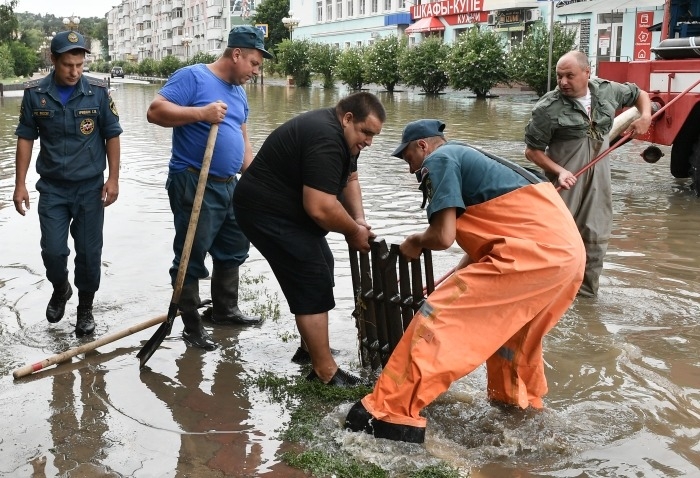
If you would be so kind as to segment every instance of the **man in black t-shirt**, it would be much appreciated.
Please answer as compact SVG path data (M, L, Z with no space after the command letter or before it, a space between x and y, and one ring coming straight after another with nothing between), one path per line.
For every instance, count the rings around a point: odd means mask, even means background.
M386 117L385 110L376 96L365 91L342 98L334 108L325 108L304 113L284 123L271 133L240 180L234 194L234 207L236 218L245 235L267 260L279 283L295 318L303 343L307 346L313 369L307 379L340 386L353 386L361 383L360 379L340 369L331 355L328 330L328 311L335 307L334 292L333 257L325 237L330 231L343 234L350 247L363 252L369 252L370 226L366 223L357 171L357 158L361 150L372 143L373 137L380 133Z

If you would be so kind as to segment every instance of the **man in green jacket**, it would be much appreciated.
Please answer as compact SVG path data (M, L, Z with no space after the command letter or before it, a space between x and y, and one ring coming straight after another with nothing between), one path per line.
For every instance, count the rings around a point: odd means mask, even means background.
M584 280L577 294L591 298L597 295L600 277L612 227L612 198L610 164L606 157L578 178L574 175L610 146L608 134L612 128L616 110L623 107L636 106L642 115L630 124L628 131L640 135L646 133L651 123L651 104L648 94L631 83L622 84L602 79L590 79L590 68L586 54L579 51L572 51L562 56L556 64L557 88L541 97L533 109L530 120L525 129L526 158L541 167L549 179L557 186L561 187L561 196L574 217L585 246L587 259Z

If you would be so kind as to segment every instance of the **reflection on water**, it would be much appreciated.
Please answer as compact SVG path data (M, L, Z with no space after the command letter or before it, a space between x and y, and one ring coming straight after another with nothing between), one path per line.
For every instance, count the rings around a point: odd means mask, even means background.
M325 418L322 433L348 451L397 474L444 460L478 477L698 476L700 464L700 333L696 324L700 309L700 259L695 249L700 235L699 202L684 183L670 178L667 159L650 166L638 156L645 145L634 141L612 154L615 222L598 300L579 299L545 340L545 358L550 389L544 411L537 413L493 407L486 399L484 368L461 380L426 410L429 422L425 446L377 441L368 435L344 432L339 426L350 404L344 404ZM30 380L12 382L13 369L83 343L73 336L76 302L69 302L66 319L51 327L44 321L44 309L51 292L40 258L34 168L28 178L32 207L27 217L18 216L13 207L15 129L20 98L4 98L0 103L0 135L3 139L0 161L0 222L3 249L0 273L0 404L5 412L0 460L1 476L49 476L91 473L101 476L303 476L279 463L284 444L277 439L277 430L289 418L285 410L256 389L248 389L247 380L264 371L298 375L301 369L289 361L297 345L293 320L282 300L281 318L250 329L222 328L212 331L221 348L206 354L184 347L179 320L170 336L149 362L149 369L139 373L135 353L151 333L141 332ZM158 87L122 84L113 94L124 126L119 200L106 213L103 282L96 298L97 335L112 333L166 312L171 293L167 270L171 261L171 216L164 187L170 150L170 131L147 123L144 114ZM406 122L422 117L440 118L448 123L446 134L515 161L522 161L522 133L535 97L522 93L479 102L462 92L428 97L409 90L391 95L379 92L389 115L383 131L360 157L360 173L368 219L379 236L393 243L426 226L417 185L404 162L390 157ZM346 91L248 85L251 111L247 130L256 149L274 127L304 110L334 105ZM346 246L340 235L328 235L336 261L336 309L330 314L332 345L340 350L338 362L357 368L356 333L350 316L353 302ZM243 270L250 277L261 277L265 282L246 286L246 308L282 297L265 261L254 249ZM452 267L462 252L456 246L433 255L436 278Z

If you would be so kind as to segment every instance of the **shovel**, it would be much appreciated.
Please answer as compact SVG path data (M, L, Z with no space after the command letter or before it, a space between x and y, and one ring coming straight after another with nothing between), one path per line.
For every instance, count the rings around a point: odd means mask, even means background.
M137 354L140 361L140 369L144 366L163 341L171 332L173 323L178 311L178 305L183 286L195 235L210 166L218 129L218 124L212 124L208 138L191 213L190 219L174 288L166 319Z

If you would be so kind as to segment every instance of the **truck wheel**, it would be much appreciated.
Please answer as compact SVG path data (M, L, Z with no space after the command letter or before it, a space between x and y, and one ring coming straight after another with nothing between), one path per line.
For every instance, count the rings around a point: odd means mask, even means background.
M672 145L670 166L671 174L676 178L690 178L693 174L693 166L691 163L691 156L696 148L700 134L700 107L696 106L686 120L684 124L679 131Z
M700 197L700 136L695 143L694 143L690 157L690 164L692 173L693 181L691 187L695 190L696 196Z

